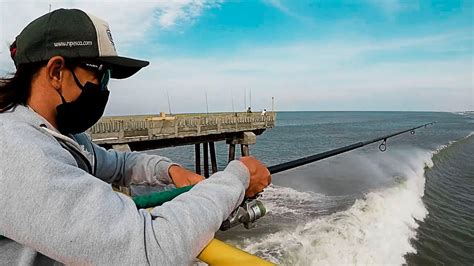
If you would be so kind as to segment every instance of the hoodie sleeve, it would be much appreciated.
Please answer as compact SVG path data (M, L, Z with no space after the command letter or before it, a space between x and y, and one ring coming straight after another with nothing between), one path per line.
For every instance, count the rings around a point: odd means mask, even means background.
M224 171L217 173L196 185L192 190L155 209L150 213L145 210L137 210L131 199L112 190L110 185L78 168L73 157L58 145L54 139L29 126L18 126L5 130L0 127L0 211L2 215L0 219L0 233L16 242L29 247L49 257L66 264L127 265L189 265L211 239L221 223L242 200L249 181L249 171L240 161L232 161Z
M95 144L88 138L87 139L91 144L96 160L96 168L95 175L101 179L108 183L113 183L122 186L127 186L131 184L138 185L161 186L159 187L174 186L168 171L170 166L175 164L168 158L156 155L149 155L144 153L132 152L121 152L111 149L107 150Z

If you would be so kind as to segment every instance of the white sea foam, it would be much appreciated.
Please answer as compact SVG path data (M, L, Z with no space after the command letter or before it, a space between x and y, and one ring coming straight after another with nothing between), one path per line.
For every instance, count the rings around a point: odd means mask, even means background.
M324 195L314 193L304 192L299 192L291 188L285 187L279 187L271 185L265 191L262 198L269 213L276 214L291 214L298 215L305 210L301 208L292 208L292 206L297 205L301 206L302 205L309 202L316 202L321 199L324 199Z
M474 135L474 132L471 132L464 138L467 139Z
M459 112L450 112L453 114L461 115L466 116L474 114L474 111L461 111Z
M437 154L443 150L451 146L460 140L453 141L455 140L452 140L445 144L438 146L432 153L434 154L432 155ZM473 136L474 136L474 131L472 132L471 132L462 139L467 139Z
M411 152L409 157L395 159L403 175L398 178L399 182L392 186L365 194L364 198L356 200L354 204L348 209L312 219L291 229L287 229L262 237L248 239L243 243L238 244L251 253L257 254L276 263L284 265L338 265L342 264L361 265L373 264L377 265L386 264L399 265L405 263L404 254L417 251L410 245L410 240L416 236L417 220L423 220L428 213L421 199L424 192L424 166L432 166L431 157L433 153L416 150ZM293 189L273 187L268 193L267 199L285 198L303 202L314 202L321 201L322 195L298 192ZM268 208L279 213L285 212L297 214L301 211L294 208L283 209L280 205L275 211L275 204L268 204Z

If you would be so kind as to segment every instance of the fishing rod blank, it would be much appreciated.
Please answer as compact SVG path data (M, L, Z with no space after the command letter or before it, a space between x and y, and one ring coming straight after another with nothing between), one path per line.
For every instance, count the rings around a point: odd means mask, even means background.
M370 140L366 141L358 142L350 145L309 156L298 159L280 164L268 167L271 174L277 173L297 167L324 159L343 153L362 147L366 145L374 143L382 140L383 141L379 146L379 150L383 152L386 150L386 143L387 139L391 138L404 133L409 132L413 135L415 134L415 130L422 127L426 127L435 123L436 122L432 122L423 125L405 130Z

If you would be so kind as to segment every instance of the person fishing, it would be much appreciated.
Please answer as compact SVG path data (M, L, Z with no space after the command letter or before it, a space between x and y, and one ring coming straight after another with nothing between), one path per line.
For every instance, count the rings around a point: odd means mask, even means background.
M262 191L271 181L270 172L261 162L251 156L230 162L226 168L206 179L184 168L164 157L133 152L122 152L107 150L94 144L84 132L102 117L109 96L108 83L111 78L120 79L129 78L150 62L118 56L108 23L101 19L76 9L58 9L38 18L25 27L9 48L16 70L13 77L0 79L0 233L4 238L0 240L0 263L21 265L62 263L67 264L122 265L189 265L213 237L221 224L246 196L251 197ZM190 191L151 211L139 209L129 197L113 190L110 184L125 186L132 184L145 184L163 187L179 187L196 184Z

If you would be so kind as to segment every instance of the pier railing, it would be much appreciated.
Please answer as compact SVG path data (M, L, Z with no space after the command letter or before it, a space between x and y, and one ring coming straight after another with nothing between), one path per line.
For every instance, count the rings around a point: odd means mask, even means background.
M272 112L266 112L265 114L257 113L220 113L198 114L156 115L124 116L104 117L88 131L96 144L121 144L151 140L180 138L204 136L208 135L250 131L260 130L275 127L276 113Z

